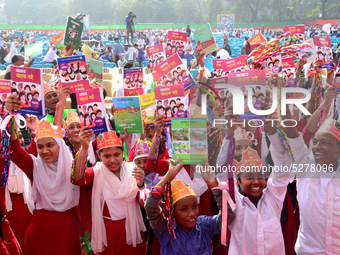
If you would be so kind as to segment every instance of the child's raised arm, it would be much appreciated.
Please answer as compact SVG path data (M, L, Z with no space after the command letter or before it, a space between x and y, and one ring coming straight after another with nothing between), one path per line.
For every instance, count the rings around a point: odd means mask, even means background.
M152 188L146 201L145 206L146 213L151 226L154 231L160 228L161 227L165 228L164 229L163 233L166 233L166 225L163 217L160 210L159 205L159 201L161 200L164 190L164 188L167 183L172 181L179 172L183 166L183 164L179 158L177 158L178 163L179 162L176 166L172 164L170 164L168 172L166 174L156 186Z

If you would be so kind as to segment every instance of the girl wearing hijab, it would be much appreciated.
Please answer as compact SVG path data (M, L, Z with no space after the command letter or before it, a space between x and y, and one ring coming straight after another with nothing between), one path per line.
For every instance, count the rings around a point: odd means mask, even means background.
M145 248L142 237L141 232L146 230L144 225L140 207L137 201L136 197L140 197L139 191L144 188L144 171L133 163L123 162L123 147L121 138L117 137L115 131L107 132L99 135L97 139L98 153L100 160L94 167L84 169L87 153L94 130L84 128L81 130L80 137L82 147L78 156L75 160L75 167L74 174L72 179L74 184L83 186L93 184L92 193L92 230L91 245L94 252L105 255L122 254L133 255L144 254Z
M64 141L61 128L57 128L44 120L39 123L36 117L32 117L27 119L31 130L38 130L36 138L37 142L38 157L29 154L21 147L16 134L13 120L11 136L11 149L17 165L27 176L31 180L32 186L32 192L31 197L35 203L35 211L31 223L27 229L23 251L24 255L43 254L65 254L67 255L80 254L81 248L79 241L80 234L79 229L79 220L76 208L79 202L79 187L73 186L69 180L69 175L72 165L72 157ZM10 111L15 107L13 102L12 108L8 107Z

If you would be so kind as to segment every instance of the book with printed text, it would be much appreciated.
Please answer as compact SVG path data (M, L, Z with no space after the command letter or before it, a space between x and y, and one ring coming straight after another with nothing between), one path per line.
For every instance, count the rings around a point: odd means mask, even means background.
M209 54L215 51L217 51L218 48L215 40L212 33L210 24L205 24L197 29L194 33L194 37L197 45L197 48L200 48L202 53L203 52Z
M125 127L128 133L143 133L143 127L142 114L140 100L139 96L126 96L124 97L116 97L112 98L113 108L113 112L115 123L116 132L120 134L124 132Z
M43 84L42 69L24 67L10 66L11 74L11 94L18 96L20 103L23 108L17 111L19 113L30 114L38 116L45 115L44 87Z
M83 91L77 92L76 96L78 108L78 113L80 121L82 127L86 126L87 127L94 130L95 133L99 133L108 132L109 128L108 115L107 117L103 93L103 88L99 88L91 89Z

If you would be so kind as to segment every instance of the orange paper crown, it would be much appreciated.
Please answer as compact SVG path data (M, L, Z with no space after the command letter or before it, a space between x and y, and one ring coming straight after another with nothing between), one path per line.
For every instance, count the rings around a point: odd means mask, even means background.
M329 119L326 119L317 132L327 132L333 135L334 136L340 141L340 130L336 128L335 123L337 122L333 119L331 118L327 118Z
M44 94L45 96L48 92L52 91L56 91L48 84L44 84Z
M43 120L39 122L37 136L36 134L36 139L38 139L46 137L51 137L63 139L63 136L61 127L58 127L51 124L51 123L44 120Z
M114 131L111 131L107 132L101 134L103 135L98 136L97 139L98 148L99 150L110 147L121 147L123 146L122 139L117 137L116 132Z
M80 121L79 117L77 113L73 111L70 111L67 115L66 123L66 127L67 127L72 123L80 123Z
M248 146L247 150L243 151L241 161L239 162L236 160L233 161L233 166L237 167L236 168L236 170L235 175L246 170L252 169L250 168L252 167L261 167L263 163L256 150L254 150L249 147Z
M182 198L193 195L194 196L196 196L195 192L193 190L190 185L188 186L185 185L182 181L183 180L173 180L171 183L171 191L173 199L173 202L171 203L175 204L176 202Z
M234 133L235 142L236 141L244 139L248 140L251 144L252 143L251 138L247 135L245 130L239 127L239 128L236 129Z

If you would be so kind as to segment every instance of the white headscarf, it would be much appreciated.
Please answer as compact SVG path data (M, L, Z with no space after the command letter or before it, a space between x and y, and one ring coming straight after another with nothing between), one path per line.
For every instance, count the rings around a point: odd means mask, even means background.
M144 225L140 207L136 199L138 189L135 178L132 175L132 169L135 164L133 163L123 162L120 168L120 179L115 175L100 161L94 168L94 177L92 195L92 230L91 245L95 253L104 251L104 246L108 246L103 216L104 203L106 203L110 213L111 220L117 220L125 218L126 240L126 244L135 246L143 241L141 236L141 232L146 230ZM119 217L122 213L123 210L126 214Z
M17 49L17 47L15 47L19 44L17 42L13 42L11 46L10 51L7 55L4 60L8 63L11 63L12 61L13 56L17 54L18 54Z
M80 193L79 192L79 187L72 185L70 178L70 174L73 159L68 147L62 139L52 137L59 144L59 157L54 163L45 163L43 159L38 154L38 158L32 155L33 163L34 167L33 172L33 177L32 198L36 204L36 209L44 209L52 211L64 212L78 205Z
M6 210L8 211L12 211L13 207L12 208L12 203L10 193L21 194L23 195L23 199L25 204L27 204L29 210L33 215L34 207L34 202L31 198L30 200L31 190L31 185L30 181L26 175L27 174L24 174L22 170L11 161L10 164L10 168L8 180L8 184L6 188Z

